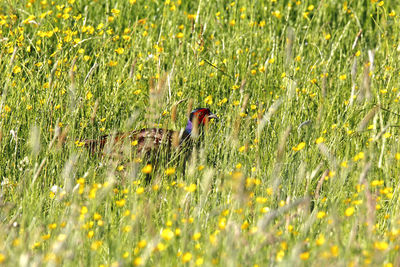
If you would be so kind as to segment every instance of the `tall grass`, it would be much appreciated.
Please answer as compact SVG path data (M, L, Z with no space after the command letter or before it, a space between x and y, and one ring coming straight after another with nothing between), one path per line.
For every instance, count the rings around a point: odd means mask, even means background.
M0 133L0 265L70 265L107 266L142 265L146 266L205 265L230 266L303 265L400 266L399 252L399 131L399 9L396 1L223 1L158 1L126 0L89 1L85 0L53 1L4 1L0 3L0 68L1 72ZM167 157L151 170L152 181L146 185L147 161L135 153L135 144L129 144L115 155L112 147L102 155L93 156L82 146L82 140L147 127L158 127L178 130L185 126L189 110L201 106L208 107L221 118L211 124L203 134L201 146L195 147L187 161L168 161Z

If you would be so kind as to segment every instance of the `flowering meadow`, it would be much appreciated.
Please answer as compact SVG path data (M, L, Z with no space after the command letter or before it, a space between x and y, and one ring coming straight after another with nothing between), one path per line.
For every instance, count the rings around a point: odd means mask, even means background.
M145 0L1 0L0 5L0 209L0 266L332 266L400 266L400 142L400 107L400 7L397 0L324 1L310 0L223 1ZM207 124L186 160L171 160L162 152L157 165L134 152L138 143L134 141L116 151L111 148L99 154L89 153L83 140L150 127L179 130L185 126L189 112L197 107L207 107L220 118Z

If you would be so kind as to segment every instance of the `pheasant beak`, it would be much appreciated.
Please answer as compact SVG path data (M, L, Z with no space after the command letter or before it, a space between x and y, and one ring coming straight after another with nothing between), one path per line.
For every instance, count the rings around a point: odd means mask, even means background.
M219 119L217 115L211 113L207 116L208 120L213 119L217 120L218 122L218 118Z

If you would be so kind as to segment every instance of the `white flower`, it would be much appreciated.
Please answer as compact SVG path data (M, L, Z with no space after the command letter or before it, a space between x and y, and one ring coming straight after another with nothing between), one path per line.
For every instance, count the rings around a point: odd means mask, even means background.
M61 188L56 185L53 185L50 190L52 192L55 194L60 191L61 191Z
M1 181L1 186L6 186L10 184L10 182L8 178L4 178L2 182Z

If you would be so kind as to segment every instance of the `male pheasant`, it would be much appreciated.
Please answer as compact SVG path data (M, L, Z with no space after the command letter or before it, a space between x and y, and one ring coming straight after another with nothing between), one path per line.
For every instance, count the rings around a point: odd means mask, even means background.
M104 135L97 139L84 140L85 146L92 154L96 154L98 152L103 152L106 145L110 143L114 146L122 143L128 141L135 144L136 151L140 154L150 155L156 153L164 148L168 151L174 146L180 146L184 143L189 141L194 134L197 125L197 129L201 131L204 125L206 125L210 119L217 119L219 118L207 108L197 108L191 112L185 129L181 131L176 131L158 128L147 128L124 133L119 133L115 135Z

